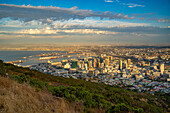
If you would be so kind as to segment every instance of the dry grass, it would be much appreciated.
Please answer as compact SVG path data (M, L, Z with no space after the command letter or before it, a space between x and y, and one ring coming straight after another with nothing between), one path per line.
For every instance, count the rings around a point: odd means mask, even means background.
M68 103L62 98L57 98L53 96L47 92L40 92L42 91L36 92L35 89L25 84L20 84L6 77L0 77L0 113L75 113L75 106Z

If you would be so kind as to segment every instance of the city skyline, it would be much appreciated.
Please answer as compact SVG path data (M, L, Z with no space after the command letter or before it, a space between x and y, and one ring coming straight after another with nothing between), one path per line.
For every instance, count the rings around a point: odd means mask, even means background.
M48 1L46 0L42 1L38 0L34 1L26 1L28 0L18 1L2 0L0 3L0 46L23 45L31 44L36 45L36 44L41 45L49 44L60 45L117 45L115 46L122 45L153 45L157 46L164 45L170 45L170 17L169 10L170 2L167 0L162 1L160 0L152 0L148 1L144 0L97 0L89 1L91 0L82 1L84 0L74 1L65 0L51 1L53 0Z

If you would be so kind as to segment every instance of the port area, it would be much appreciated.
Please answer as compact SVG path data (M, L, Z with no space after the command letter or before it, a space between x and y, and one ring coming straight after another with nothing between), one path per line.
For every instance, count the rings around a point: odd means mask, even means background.
M39 57L38 60L48 60L52 59L65 58L75 57L75 56L79 58L80 57L84 55L83 53L79 52L68 52L64 53L53 53L47 54L35 55Z
M19 59L18 59L11 61L4 62L7 63L19 66L26 67L30 67L28 66L36 64L40 63L44 63L42 62L46 63L53 62L58 59L58 60L69 59L75 58L79 58L86 55L85 54L85 53L78 51L71 51L67 52L69 51L52 52L49 51L49 53L43 53L43 52L39 54L27 56L22 57Z

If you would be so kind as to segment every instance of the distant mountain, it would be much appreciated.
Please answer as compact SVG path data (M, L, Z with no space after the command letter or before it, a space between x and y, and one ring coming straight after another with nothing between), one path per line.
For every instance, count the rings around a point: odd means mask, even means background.
M11 64L6 64L0 61L0 113L12 112L15 113L33 113L31 112L40 113L48 113L52 112L61 113L74 113L76 112L81 113L85 112L102 113L106 112L109 113L165 113L170 111L168 111L170 104L169 95L165 95L157 92L155 96L145 93L141 93L125 90L120 88L116 86L112 86L101 84L91 82L82 80L78 80L70 78L66 78L44 74L36 70L31 70L27 68L18 67Z

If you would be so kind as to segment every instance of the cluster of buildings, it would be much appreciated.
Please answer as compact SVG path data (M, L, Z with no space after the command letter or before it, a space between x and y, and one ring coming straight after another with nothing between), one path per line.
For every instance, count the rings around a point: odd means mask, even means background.
M51 74L55 76L61 76L69 78L80 79L84 79L84 80L93 82L102 83L110 85L116 85L122 87L126 89L137 90L141 92L149 92L153 94L156 92L170 93L170 72L169 68L165 68L165 64L169 61L169 56L164 55L163 54L164 58L158 57L155 59L154 55L151 55L151 53L155 53L155 51L151 49L150 51L148 50L141 50L145 52L138 52L138 48L136 51L127 52L123 51L122 52L118 50L115 52L111 52L103 54L97 55L99 54L93 54L93 56L87 56L83 58L71 59L67 59L63 60L60 62L53 62L41 63L37 65L30 66L31 69L35 69L41 71L41 72ZM148 56L146 55L154 57L153 58L147 57L145 56ZM120 56L117 55L119 54Z

